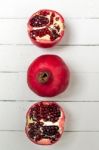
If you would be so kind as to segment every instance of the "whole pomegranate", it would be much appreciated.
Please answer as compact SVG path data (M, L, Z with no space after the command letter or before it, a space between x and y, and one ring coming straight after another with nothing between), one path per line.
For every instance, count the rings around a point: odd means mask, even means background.
M27 74L27 81L28 85L32 91L33 91L40 96L46 97L50 97L55 96L64 91L68 86L70 77L70 73L68 68L66 64L64 62L59 56L55 55L43 55L41 56L40 56L32 62L33 63L29 66Z
M47 101L43 102L44 101L36 103L30 107L27 113L26 118L26 125L25 130L28 137L31 141L37 144L46 145L50 145L56 143L60 138L64 130L65 115L64 114L63 110L58 104L54 102L49 102ZM66 118L67 120L67 117Z
M27 25L28 27L28 33L30 38L32 42L38 46L47 48L50 47L51 47L60 41L64 34L64 21L63 17L57 12L52 10L43 9L45 10L40 10L32 15L29 20Z

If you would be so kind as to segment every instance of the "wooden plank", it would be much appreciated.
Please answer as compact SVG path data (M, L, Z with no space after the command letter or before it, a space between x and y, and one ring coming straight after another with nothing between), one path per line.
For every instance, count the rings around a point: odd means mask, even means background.
M6 71L11 72L20 72L24 71L26 72L28 67L33 60L40 55L47 54L56 54L63 58L63 59L68 65L72 73L73 72L87 72L85 73L94 72L99 72L99 46L72 46L64 47L60 46L58 47L54 47L53 50L49 50L41 49L35 46L33 46L27 45L29 46L20 45L18 46L14 45L10 46L10 45L8 46L0 46L0 72Z
M64 133L64 134L59 142L51 146L42 146L34 144L27 139L24 133L16 132L0 132L0 149L4 150L8 150L8 146L10 150L17 150L21 149L28 150L26 149L33 150L33 149L36 150L42 149L47 150L56 150L54 149L61 150L59 149L63 150L65 149L72 150L85 150L83 149L91 150L96 149L94 150L99 150L99 133L70 133L72 132Z
M70 17L99 17L99 1L97 0L80 0L81 1L77 0L74 1L70 0L62 0L62 2L59 0L50 1L42 0L38 0L34 2L35 1L21 0L8 0L10 1L3 0L2 2L1 0L0 11L0 17L25 17L29 16L34 12L40 9L42 9L44 8L56 10L60 12L65 16Z
M99 25L99 19L67 19L66 30L65 35L60 45L83 45L87 44L99 45L99 29L98 31ZM27 32L27 20L25 19L0 19L0 44L31 44L31 43L28 37Z
M99 74L97 73L72 73L71 76L71 81L67 91L57 96L52 98L52 100L63 101L99 101L99 94L98 90L99 84ZM0 76L0 100L36 100L51 99L49 98L44 98L40 97L35 94L28 88L26 80L26 74L24 73L1 73Z
M92 103L85 102L87 103L79 102L60 102L59 104L62 106L66 114L67 111L68 113L68 125L65 124L65 131L81 131L98 132L99 130L99 116L98 118L99 110L99 103L90 102ZM25 103L19 102L4 102L0 102L0 130L24 130L25 122L25 116L26 112L28 109L33 103L34 102L23 102Z

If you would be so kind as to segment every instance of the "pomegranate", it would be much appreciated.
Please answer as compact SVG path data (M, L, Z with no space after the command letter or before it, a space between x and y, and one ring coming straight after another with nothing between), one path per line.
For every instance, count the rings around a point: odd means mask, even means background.
M54 45L60 41L64 34L64 20L62 16L57 12L52 10L47 10L43 9L45 10L41 10L33 14L30 18L27 25L28 27L28 33L30 38L32 42L38 46L46 48L54 46Z
M25 130L28 137L31 141L37 144L46 145L50 145L56 143L60 138L64 130L64 128L65 116L62 108L55 102L41 101L43 102L41 102L36 103L30 107L27 113L26 118L26 125Z
M35 59L29 67L28 69L27 76L27 81L28 85L32 91L33 91L40 96L46 97L50 97L58 95L58 94L63 92L68 86L70 77L70 73L69 70L67 66L64 62L59 56L55 55L41 55L43 56L39 56L36 60Z

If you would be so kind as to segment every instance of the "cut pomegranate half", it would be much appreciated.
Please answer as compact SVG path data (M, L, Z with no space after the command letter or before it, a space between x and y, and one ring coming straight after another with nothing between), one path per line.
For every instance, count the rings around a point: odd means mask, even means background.
M28 22L28 33L30 38L32 42L38 46L47 48L50 47L54 46L54 45L60 41L64 34L64 20L62 16L57 12L52 10L41 10L37 12L32 15Z
M70 76L70 72L67 65L65 63L59 56L55 55L41 55L32 62L28 69L27 74L27 81L28 85L32 91L33 91L40 96L45 97L52 97L57 95L65 91L67 88L69 84Z
M40 102L36 103L30 107L27 113L26 118L26 124L25 131L29 139L33 142L37 144L44 145L50 145L55 143L59 140L61 136L64 131L65 114L64 113L62 108L55 102L42 101ZM66 115L66 119L67 121L67 117Z

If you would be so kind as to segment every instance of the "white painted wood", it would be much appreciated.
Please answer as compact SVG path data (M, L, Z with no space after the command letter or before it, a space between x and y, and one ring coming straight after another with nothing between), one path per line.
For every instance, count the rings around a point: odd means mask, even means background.
M64 15L68 17L99 17L99 1L97 0L74 0L76 1L70 0L56 0L52 1L40 0L33 1L23 0L8 0L10 1L5 0L1 0L0 11L0 17L25 17L29 16L34 12L40 9L44 8L56 10L60 12Z
M29 89L27 84L26 75L25 73L1 73L0 76L0 100L12 100L13 103L13 100L38 100L49 99L60 101L99 101L99 73L71 73L71 81L68 90L61 94L55 97L51 98L46 98L40 97L35 94Z
M57 46L50 50L42 49L35 46L29 45L20 45L22 46L18 45L7 46L2 45L4 46L0 46L0 71L18 72L22 72L22 71L26 72L28 68L28 67L33 60L40 55L47 54L56 54L63 58L63 59L68 65L72 73L73 72L82 72L84 73L95 72L99 73L99 46L63 46Z
M99 116L98 118L99 110L99 45L99 0L61 0L63 1L57 0L52 1L42 0L31 1L25 0L8 0L1 0L0 3L0 150L20 150L18 149L27 150L40 150L38 149L45 150L43 149L52 150L66 150L99 150ZM58 101L61 106L63 107L65 112L67 111L69 116L68 127L65 126L65 131L63 136L59 143L52 146L46 146L48 147L34 145L28 140L23 132L25 124L25 115L27 110L32 103L35 103L30 101L38 101L41 100L49 100ZM42 98L31 92L27 85L26 80L26 71L30 63L38 56L43 54L56 54L62 57L69 67L71 72L71 80L69 88L64 93L52 98ZM33 45L30 41L27 34L27 22L30 16L36 11L43 8L46 8L55 10L60 12L63 16L66 22L66 28L65 35L63 39L59 44L60 45L48 50L41 49Z
M67 149L68 150L94 150L92 149L97 150L99 150L99 133L70 133L72 132L64 133L63 135L59 142L53 145L49 146L42 146L34 144L31 144L33 143L29 141L23 132L22 133L18 132L0 132L0 149L3 150L7 150L9 148L11 150L18 150L20 149L29 150L27 149L32 150L37 150L41 149L46 150L56 150L54 149L61 150L59 149L63 150Z
M90 44L91 45L99 45L99 29L98 31L99 25L99 19L67 19L66 29L64 38L63 39L60 44L61 45L80 45ZM31 42L28 36L27 31L27 19L0 19L0 44L31 44Z
M65 124L65 131L87 131L91 132L92 131L94 132L99 131L99 103L89 102L91 103L85 102L86 103L80 102L62 102L58 103L63 107L65 113L65 115L67 111L68 113L68 124ZM12 102L0 102L0 130L24 130L25 124L25 116L28 109L34 102Z

